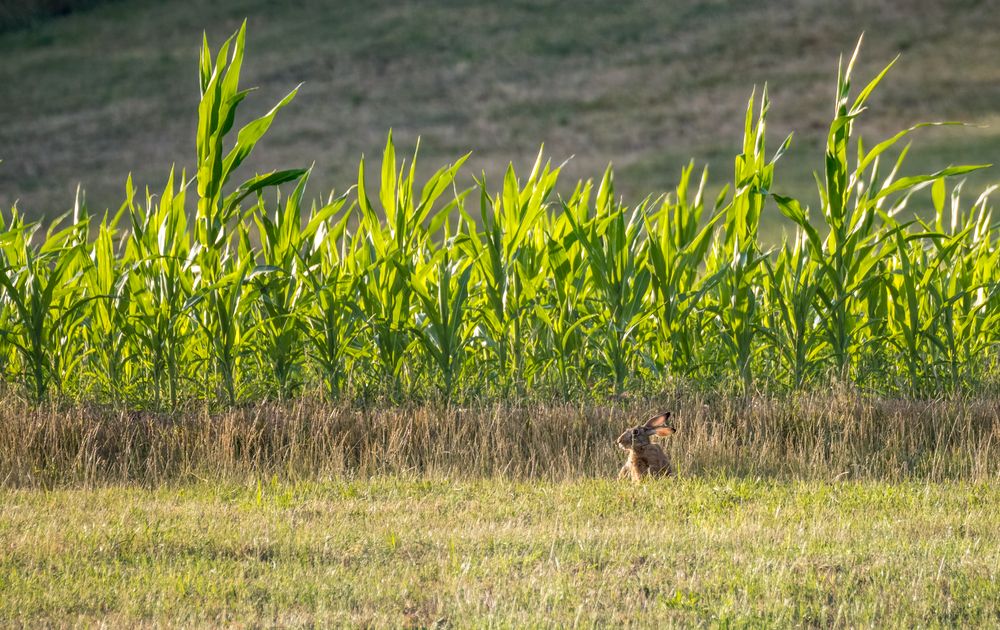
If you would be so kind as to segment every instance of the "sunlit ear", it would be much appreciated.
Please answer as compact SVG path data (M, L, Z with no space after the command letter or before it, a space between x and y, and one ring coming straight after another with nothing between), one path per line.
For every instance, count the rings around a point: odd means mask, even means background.
M674 427L666 426L662 426L664 427L659 427L655 429L655 434L659 436L664 437L674 434L676 430Z
M671 412L668 411L658 415L651 418L647 421L646 426L651 428L654 427L664 426L671 415Z

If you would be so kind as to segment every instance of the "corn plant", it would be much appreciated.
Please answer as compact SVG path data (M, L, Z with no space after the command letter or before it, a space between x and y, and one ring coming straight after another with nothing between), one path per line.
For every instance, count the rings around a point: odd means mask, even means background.
M209 345L211 357L230 403L236 400L236 365L243 336L241 312L246 278L257 273L251 257L231 254L231 234L226 228L240 213L240 204L244 199L269 187L296 180L306 174L304 169L279 171L251 177L227 195L223 190L228 181L269 128L277 112L294 98L298 88L294 89L265 115L252 121L241 128L231 149L225 151L224 142L233 125L238 107L251 91L238 89L245 46L246 22L239 31L221 46L214 64L208 42L204 39L200 62L201 95L196 143L198 161L197 178L198 202L196 235L199 246L195 297L186 304L190 308L197 307L194 317ZM246 243L246 226L241 223L237 227L237 235L241 243Z
M176 186L172 171L157 204L148 198L146 206L127 204L132 227L120 265L122 272L128 279L131 308L124 329L130 340L130 351L137 357L144 357L143 366L148 374L148 386L152 391L153 404L158 408L165 387L170 409L176 408L191 349L188 342L191 331L185 305L192 295L194 282L192 270L194 253L184 208L187 183L183 174Z
M544 220L548 201L558 178L559 168L552 169L540 150L533 167L524 184L520 184L513 165L506 170L502 193L490 196L484 176L478 183L480 206L479 220L482 224L482 232L475 228L478 222L460 207L470 228L460 243L472 259L481 290L480 335L490 352L485 359L495 358L495 368L504 390L509 391L524 384L520 379L525 367L524 341L528 327L524 319L535 305L533 298L538 281L542 274L543 245L538 227Z
M705 222L704 190L708 177L707 169L703 170L701 178L693 199L688 198L693 164L689 164L682 172L675 196L667 195L658 209L645 216L645 231L648 241L649 266L652 279L653 320L656 326L657 340L653 347L654 372L663 375L676 374L687 375L697 371L700 325L692 323L702 319L704 312L704 295L717 284L718 278L707 278L702 274L715 226L725 213L716 210L713 217Z
M81 363L88 349L75 346L78 340L75 334L83 324L83 306L85 301L77 284L83 274L86 222L75 216L76 222L63 229L58 229L60 221L56 221L48 231L42 243L36 245L35 238L41 225L28 223L14 210L0 240L0 283L10 319L5 321L2 333L5 340L16 352L18 369L15 377L26 385L32 397L39 402L46 398L53 384L59 387Z
M446 401L451 400L456 380L460 374L471 336L468 318L470 276L473 269L469 260L452 260L447 243L448 238L446 229L446 245L434 255L434 259L426 264L415 280L416 293L423 308L416 325L417 337L442 381L442 393Z
M679 384L744 391L803 391L843 382L866 391L929 397L1000 385L1000 248L988 189L968 204L954 179L986 165L949 165L930 173L907 174L908 139L923 123L867 146L855 126L892 62L854 95L851 88L858 49L840 68L815 201L781 195L780 164L792 136L767 154L767 90L748 104L731 182L711 201L709 172L687 164L672 192L629 203L615 195L612 168L596 179L567 183L541 150L526 177L510 164L496 190L485 176L463 181L464 156L419 182L416 158L400 161L390 132L373 182L362 157L355 186L317 202L307 199L308 170L290 169L237 178L240 167L297 90L235 132L236 110L250 91L238 86L245 48L245 24L213 54L204 38L199 66L200 97L194 169L171 171L160 194L139 195L129 177L120 211L92 218L80 194L71 215L44 227L26 220L19 209L0 214L0 371L3 381L37 402L61 396L170 410L194 400L213 405L296 397L320 389L330 400L435 398L452 403L470 399L603 398ZM760 236L761 226L780 214L792 221L793 231L772 244Z
M622 393L628 377L637 362L639 336L643 331L642 325L648 314L649 306L646 301L651 275L646 260L646 240L639 238L647 203L630 210L614 199L613 176L610 167L605 173L596 195L593 215L587 207L588 195L578 195L564 205L565 216L585 254L588 275L596 289L592 304L596 318L596 327L593 331L600 361L610 374L616 395Z
M451 185L465 158L436 172L423 188L419 198L415 193L416 153L408 171L403 163L397 172L394 146L390 134L383 157L381 185L379 190L383 219L378 217L366 191L364 161L360 165L357 192L359 205L362 213L360 238L364 241L356 253L363 269L360 284L361 303L366 314L369 332L374 344L376 362L382 381L393 395L402 394L405 359L415 342L413 335L414 278L429 234L435 230L425 224L429 219L443 222L451 208L451 203L437 209L434 204Z
M351 214L348 210L338 216L347 201L346 197L333 198L319 211L313 211L304 233L312 236L312 245L305 249L300 258L300 268L304 281L308 286L304 296L302 313L298 321L307 342L307 356L314 361L329 396L338 397L348 375L348 359L361 353L357 341L363 317L355 301L359 275L350 265L352 258L346 246L350 240L346 230Z

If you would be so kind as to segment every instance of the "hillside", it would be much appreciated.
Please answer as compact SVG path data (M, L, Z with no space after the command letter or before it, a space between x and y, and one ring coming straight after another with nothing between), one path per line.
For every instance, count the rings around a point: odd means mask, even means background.
M909 170L932 169L951 162L996 162L1000 147L1000 64L1000 15L984 1L857 1L846 4L801 0L792 11L787 2L720 0L691 3L653 0L495 3L446 0L418 3L301 0L292 7L265 1L183 0L167 3L139 0L104 4L0 35L2 99L0 103L0 208L18 202L29 214L53 216L69 208L79 181L93 209L119 206L126 174L133 172L138 184L160 187L171 164L192 165L198 44L203 28L215 46L248 15L249 47L244 84L261 86L244 114L260 113L302 80L306 83L295 102L283 112L246 170L316 165L311 191L316 195L352 184L361 153L377 157L389 127L404 148L422 136L421 158L426 169L472 150L474 156L465 172L468 181L483 168L494 175L510 160L527 167L541 143L556 162L574 156L567 169L572 177L597 176L609 160L617 166L619 190L631 199L673 186L679 169L690 158L710 163L715 182L731 177L731 157L738 145L746 100L754 86L768 83L772 100L770 142L774 148L790 129L797 135L777 177L781 189L811 194L811 172L822 165L822 141L831 110L837 58L867 32L859 76L868 77L900 51L904 55L874 99L863 128L871 140L923 119L963 120L983 127L929 131L918 138ZM975 189L999 177L989 173L972 178Z

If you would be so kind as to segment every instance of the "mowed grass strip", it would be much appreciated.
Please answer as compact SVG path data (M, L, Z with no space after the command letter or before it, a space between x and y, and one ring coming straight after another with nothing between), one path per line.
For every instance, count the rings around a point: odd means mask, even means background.
M783 482L726 478L685 478L632 485L599 480L553 483L379 477L293 484L248 481L244 484L199 483L146 489L130 487L56 491L0 491L0 623L208 625L228 624L425 626L622 625L658 626L720 623L835 626L992 625L1000 621L1000 489L991 484L923 484Z

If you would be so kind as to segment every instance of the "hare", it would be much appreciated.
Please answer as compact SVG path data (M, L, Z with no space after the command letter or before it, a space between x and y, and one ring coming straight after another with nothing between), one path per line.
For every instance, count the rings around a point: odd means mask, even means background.
M667 423L672 413L666 412L650 418L646 423L627 430L617 439L616 444L628 453L628 459L619 472L619 480L629 476L636 482L647 476L668 476L672 474L672 468L669 458L659 445L651 443L650 439L652 435L667 436L675 433L676 429Z

